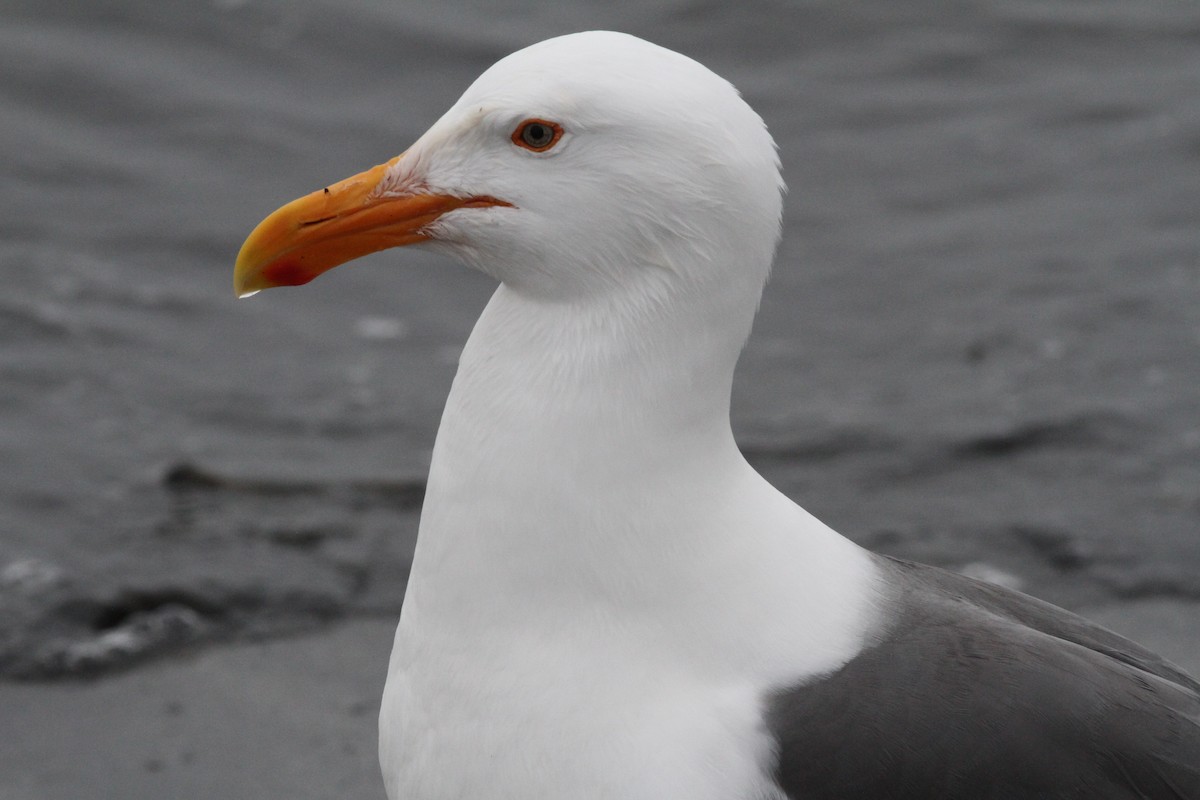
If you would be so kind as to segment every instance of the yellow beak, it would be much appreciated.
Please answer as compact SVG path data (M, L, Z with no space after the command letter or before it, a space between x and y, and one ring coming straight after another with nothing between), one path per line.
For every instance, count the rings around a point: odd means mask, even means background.
M305 284L329 269L372 252L428 240L425 228L441 215L458 208L504 206L512 205L492 197L457 197L443 194L423 193L392 195L379 191L379 185L388 169L404 157L399 157L288 203L264 219L247 238L238 255L234 273L234 290L240 298L266 288Z

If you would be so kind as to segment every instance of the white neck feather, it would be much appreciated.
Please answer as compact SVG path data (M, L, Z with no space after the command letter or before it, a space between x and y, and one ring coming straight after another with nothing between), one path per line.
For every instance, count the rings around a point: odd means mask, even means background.
M611 517L601 506L629 500L629 494L648 490L648 479L662 492L678 470L691 470L697 461L740 461L729 427L729 396L734 366L745 333L729 336L727 320L715 335L708 320L639 313L628 306L582 307L531 300L502 285L489 303L466 345L440 428L432 466L422 535L428 539L469 537L472 541L443 542L450 549L468 548L462 557L489 570L530 568L540 555L564 557L563 549L581 545L593 549L621 546L617 540L601 544L596 538L617 536L617 531L578 530ZM442 505L453 505L456 518L468 507L476 509L481 526L440 525ZM479 557L480 548L495 549L496 559ZM527 517L536 518L542 527L535 528Z
M657 309L653 314L619 309L586 309L531 300L501 286L485 310L464 351L438 434L406 609L454 620L455 625L537 624L534 619L579 620L582 605L593 615L692 603L691 617L746 613L738 599L719 595L723 587L751 586L764 593L753 602L822 603L841 596L837 563L860 558L857 550L773 489L747 464L736 447L729 424L729 397L734 367L754 312L745 298L725 297L726 307ZM845 641L836 635L818 646L839 654ZM842 623L842 613L828 614L830 628ZM791 626L789 614L763 614Z

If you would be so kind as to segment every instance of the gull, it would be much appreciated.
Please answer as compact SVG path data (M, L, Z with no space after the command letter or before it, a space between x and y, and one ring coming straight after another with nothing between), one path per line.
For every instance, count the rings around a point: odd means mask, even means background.
M466 344L437 435L414 560L392 653L379 721L380 762L391 800L709 800L1127 798L1200 798L1200 684L1162 658L1086 620L1022 594L938 569L870 553L834 532L769 484L740 454L729 425L730 386L780 238L783 183L775 146L763 122L730 84L690 58L621 33L586 32L543 41L498 61L403 155L286 205L266 218L245 241L234 270L237 294L308 282L334 266L384 248L415 245L442 252L499 282Z

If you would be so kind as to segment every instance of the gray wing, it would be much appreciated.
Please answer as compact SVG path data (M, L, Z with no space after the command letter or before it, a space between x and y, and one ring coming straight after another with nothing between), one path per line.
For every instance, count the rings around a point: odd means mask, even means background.
M1200 800L1200 684L1162 658L1088 621L1033 598L930 567L878 556L893 592L889 600L894 621L871 647L826 678L775 693L767 702L767 723L778 743L777 783L792 800L863 798L906 800L1141 799Z

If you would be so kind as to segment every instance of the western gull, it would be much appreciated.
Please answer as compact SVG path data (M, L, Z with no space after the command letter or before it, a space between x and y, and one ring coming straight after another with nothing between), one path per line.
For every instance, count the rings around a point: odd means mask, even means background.
M464 348L437 437L414 562L394 645L380 716L380 760L392 800L455 798L663 800L810 800L814 798L1200 798L1200 684L1164 659L1086 620L1022 594L938 569L872 554L838 535L767 483L743 458L730 431L729 404L734 366L749 332L779 237L783 185L774 144L762 121L728 82L686 57L625 34L592 31L550 39L495 63L404 155L281 207L254 229L237 258L236 293L307 282L333 266L379 249L418 243L453 256L500 282Z

